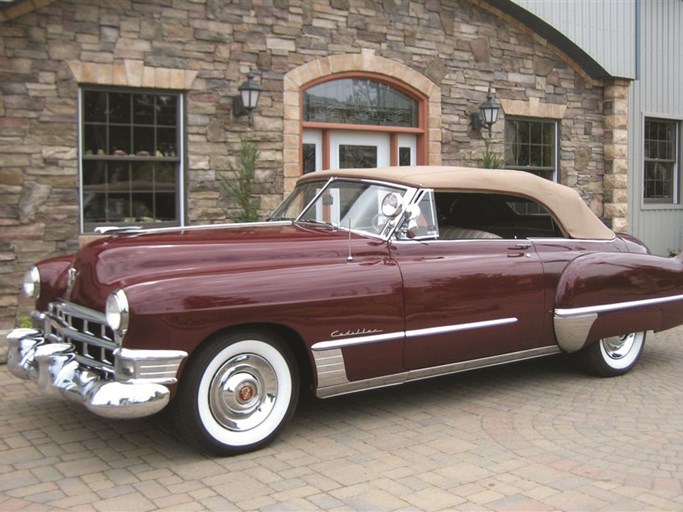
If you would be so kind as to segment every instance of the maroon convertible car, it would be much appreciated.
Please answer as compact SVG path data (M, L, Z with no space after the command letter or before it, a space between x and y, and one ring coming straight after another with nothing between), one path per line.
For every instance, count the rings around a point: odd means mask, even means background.
M636 365L648 330L660 331L683 323L683 257L666 258L650 255L641 242L606 228L573 190L523 172L439 167L402 167L376 170L323 171L302 177L294 190L267 222L149 230L117 229L73 255L42 261L28 271L22 289L37 302L32 317L34 329L14 329L9 335L9 370L16 376L35 380L41 388L80 402L97 415L114 418L131 418L151 415L170 405L181 431L199 448L219 455L259 449L274 438L294 412L300 391L309 389L321 398L563 352L577 355L589 371L602 376L622 375Z

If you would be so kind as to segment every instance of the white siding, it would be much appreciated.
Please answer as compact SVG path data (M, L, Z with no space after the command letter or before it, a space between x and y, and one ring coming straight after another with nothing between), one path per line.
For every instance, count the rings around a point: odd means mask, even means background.
M683 121L683 15L683 0L647 0L642 2L642 28L641 77L631 87L629 101L630 105L629 132L629 175L630 231L647 243L655 254L667 255L668 249L683 248L683 205L646 205L643 201L643 128L645 117L654 117ZM679 140L679 165L681 142Z
M634 79L636 75L636 0L552 0L513 0L514 2L543 20L562 33L580 47L604 68L611 76ZM680 3L680 0L664 0L667 1ZM643 0L647 2L658 0Z

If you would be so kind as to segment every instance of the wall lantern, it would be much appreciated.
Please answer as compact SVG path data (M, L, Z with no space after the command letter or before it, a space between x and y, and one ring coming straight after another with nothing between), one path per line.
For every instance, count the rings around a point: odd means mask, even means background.
M250 69L247 75L247 80L238 87L239 95L233 98L233 113L235 117L247 115L248 117L249 126L252 126L253 119L252 116L254 110L257 106L261 93L263 90L262 86L254 80L254 75L251 69Z
M488 129L489 139L492 135L492 125L496 123L502 105L494 98L491 89L491 84L489 84L487 99L480 107L478 111L472 113L471 118L472 129L479 130L483 127L487 127Z

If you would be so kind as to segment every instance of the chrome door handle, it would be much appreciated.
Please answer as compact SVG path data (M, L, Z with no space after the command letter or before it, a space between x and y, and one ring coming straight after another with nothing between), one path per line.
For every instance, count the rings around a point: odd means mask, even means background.
M525 251L532 247L532 243L528 242L521 242L512 247L507 248L510 251L522 251L520 252L512 252L508 254L508 257L523 257L530 258L531 254Z

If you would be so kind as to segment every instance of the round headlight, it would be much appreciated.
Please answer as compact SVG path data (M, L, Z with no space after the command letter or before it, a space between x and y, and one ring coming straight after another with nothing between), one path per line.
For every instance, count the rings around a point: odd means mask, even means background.
M107 323L115 332L122 334L125 332L128 326L129 314L129 304L125 292L120 289L109 295L106 305L105 314Z
M25 295L30 298L37 298L40 294L40 273L36 266L32 266L24 275L22 285L22 290Z

